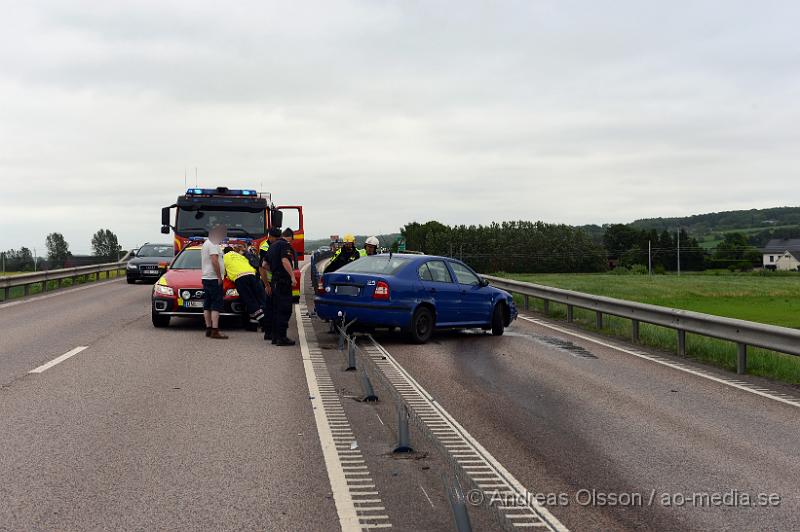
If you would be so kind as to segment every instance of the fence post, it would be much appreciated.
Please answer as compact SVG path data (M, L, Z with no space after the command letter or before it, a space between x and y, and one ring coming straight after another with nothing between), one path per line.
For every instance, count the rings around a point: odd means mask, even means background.
M398 417L398 442L396 448L391 452L396 453L406 453L413 452L413 449L410 444L408 417L409 417L406 405L403 403L398 403L397 409Z
M567 321L571 323L574 319L574 310L573 305L567 305Z
M639 342L640 336L640 324L639 320L631 320L632 330L632 341L635 342Z
M681 357L686 355L686 331L681 329L677 329L678 345L678 353Z
M737 343L737 374L746 374L747 358L747 345L743 343Z

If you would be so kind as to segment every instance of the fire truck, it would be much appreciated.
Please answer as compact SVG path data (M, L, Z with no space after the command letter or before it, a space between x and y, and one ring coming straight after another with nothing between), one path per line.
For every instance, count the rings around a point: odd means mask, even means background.
M226 187L214 188L189 188L184 195L178 197L176 203L162 209L161 232L168 235L172 229L176 255L186 247L196 242L202 243L211 228L219 223L228 227L228 242L238 242L253 243L257 249L267 238L267 231L273 227L284 227L285 218L291 217L291 225L287 224L294 232L294 238L291 244L300 262L304 259L304 231L302 206L275 206L269 194L247 189L230 189ZM299 285L300 272L295 264L295 273ZM299 289L295 289L295 298L299 300ZM174 224L171 223L173 209L175 209Z

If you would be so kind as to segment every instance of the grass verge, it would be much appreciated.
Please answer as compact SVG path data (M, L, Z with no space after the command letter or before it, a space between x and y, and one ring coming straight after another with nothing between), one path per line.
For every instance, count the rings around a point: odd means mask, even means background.
M126 273L122 270L117 271L111 271L100 274L90 274L78 276L74 279L64 279L60 281L47 281L46 291L43 283L37 283L30 285L30 290L28 295L33 295L41 293L44 291L50 292L59 288L65 288L93 282L100 280L114 279L120 277L124 277ZM9 288L8 298L4 300L2 290L0 290L0 302L26 296L23 286Z

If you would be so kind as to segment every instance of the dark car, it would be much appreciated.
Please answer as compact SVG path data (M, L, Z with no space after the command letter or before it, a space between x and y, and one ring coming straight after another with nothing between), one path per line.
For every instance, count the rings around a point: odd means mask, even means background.
M425 343L436 329L480 328L491 331L495 335L502 335L505 329L517 316L517 309L510 294L492 286L465 264L454 259L425 255L384 254L363 258L346 265L335 272L322 275L322 285L315 299L316 314L325 320L356 320L357 325L378 328L399 328L407 333L415 343Z
M126 268L126 276L128 284L133 284L138 280L147 281L153 283L166 271L167 266L174 256L174 247L170 244L154 244L148 243L141 246L136 252L132 252L132 256L128 262Z

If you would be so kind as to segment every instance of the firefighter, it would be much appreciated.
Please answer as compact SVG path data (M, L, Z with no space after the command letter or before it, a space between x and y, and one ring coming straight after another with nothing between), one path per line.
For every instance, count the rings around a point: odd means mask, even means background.
M325 269L324 273L330 273L334 272L345 265L350 263L360 258L361 255L355 246L355 237L351 234L346 234L343 239L343 245L334 254L331 260Z
M270 271L272 272L272 280L271 287L273 307L272 343L279 346L288 346L295 345L295 342L287 337L288 326L291 316L293 300L292 291L296 284L296 279L294 275L294 268L295 254L288 241L282 237L281 231L275 227L269 230L270 246L268 253Z
M380 243L377 237L371 235L365 242L364 251L364 255L368 256L377 255Z
M237 244L224 254L225 274L235 285L241 301L245 306L249 315L250 323L264 327L264 290L259 281L256 270L250 263L245 254L245 249L243 245Z

